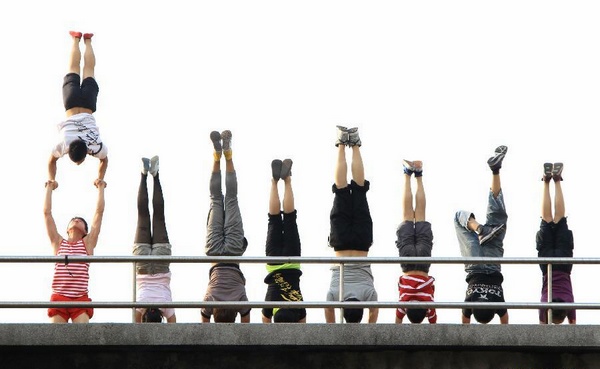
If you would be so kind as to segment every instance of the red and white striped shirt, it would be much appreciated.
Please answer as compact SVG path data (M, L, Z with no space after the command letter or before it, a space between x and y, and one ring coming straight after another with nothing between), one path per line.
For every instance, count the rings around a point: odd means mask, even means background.
M52 289L53 293L72 298L80 297L88 293L89 269L89 263L70 263L60 262L55 264L54 277L53 276ZM58 249L57 256L88 256L88 252L82 239L75 242L69 242L63 239Z
M434 283L435 279L431 276L411 275L402 275L399 279L398 288L399 286L399 301L413 301L434 302L434 294L435 288ZM436 311L433 307L427 310L426 316L430 323L436 323L437 319ZM398 308L396 314L398 318L402 318L405 316L406 312L404 308Z

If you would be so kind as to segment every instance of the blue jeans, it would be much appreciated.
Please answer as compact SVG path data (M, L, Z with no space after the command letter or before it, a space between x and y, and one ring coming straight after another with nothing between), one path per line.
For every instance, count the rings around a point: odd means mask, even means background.
M471 212L462 210L457 212L454 220L455 228L462 257L502 257L504 252L503 245L503 240L505 236L507 217L502 190L495 199L491 190L488 197L488 202L485 225L496 225L505 224L504 228L497 233L495 237L488 241L485 245L481 246L477 233L468 229L467 224L470 217L475 215ZM489 274L501 271L501 264L465 264L465 270L469 275L472 273L484 273Z

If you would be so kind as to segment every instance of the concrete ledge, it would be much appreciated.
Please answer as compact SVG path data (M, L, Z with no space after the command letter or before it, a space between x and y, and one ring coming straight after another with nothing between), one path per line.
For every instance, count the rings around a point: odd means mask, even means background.
M561 325L557 326L537 325L438 325L350 324L190 324L92 324L83 325L71 324L63 325L41 324L0 324L0 346L60 346L67 345L90 346L104 345L117 346L249 346L294 346L365 347L450 348L466 346L479 349L542 348L559 348L579 351L583 350L600 351L600 330L598 326L582 325Z
M488 325L461 325L325 324L130 324L91 324L84 325L18 324L0 324L0 353L3 368L112 368L191 368L202 367L245 368L283 367L287 369L306 368L470 368L597 368L600 362L600 330L598 326Z

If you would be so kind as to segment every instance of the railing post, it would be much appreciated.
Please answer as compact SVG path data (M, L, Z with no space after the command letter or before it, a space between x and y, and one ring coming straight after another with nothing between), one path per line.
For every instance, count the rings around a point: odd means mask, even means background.
M552 264L548 262L547 267L547 303L551 303L553 299L552 288L552 282L553 278L552 271ZM552 317L553 313L551 308L550 307L547 311L547 322L548 324L552 324Z
M136 273L136 262L132 262L133 268L133 280L132 297L132 301L136 302L137 301L137 297L136 293L137 291L136 278L137 274ZM132 323L136 322L135 318L136 314L136 307L132 308Z
M340 263L339 280L339 301L342 302L344 301L344 263L342 262ZM339 320L340 318L340 323L344 323L344 307L340 308L340 313Z

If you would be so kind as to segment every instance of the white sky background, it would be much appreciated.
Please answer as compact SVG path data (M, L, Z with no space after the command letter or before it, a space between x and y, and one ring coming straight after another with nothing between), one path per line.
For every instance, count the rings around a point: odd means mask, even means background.
M423 160L428 207L427 216L434 230L434 256L461 256L452 223L454 211L467 208L483 220L491 176L486 160L500 143L510 147L501 173L509 220L504 252L507 257L536 257L535 237L540 217L542 163L564 161L563 187L577 257L598 257L597 190L596 136L590 132L599 120L600 53L598 47L600 5L592 1L451 1L406 2L394 1L231 1L206 2L178 1L147 1L23 1L3 4L0 13L0 101L2 180L0 184L1 222L4 238L0 248L2 255L52 255L42 216L47 159L54 143L55 125L64 118L61 90L71 40L67 31L95 32L93 43L97 57L96 77L100 87L96 118L109 151L105 216L96 255L130 255L136 224L136 197L142 156L160 155L160 170L166 204L166 219L174 255L204 255L205 224L209 203L208 185L212 162L211 130L232 129L234 157L239 183L239 199L249 245L246 256L263 256L266 233L271 159L291 157L303 256L333 256L327 245L335 156L336 124L359 127L367 179L371 181L369 200L376 234L371 256L397 256L394 233L401 219L402 159ZM99 162L91 157L79 168L65 157L59 161L57 180L61 186L54 192L54 216L62 235L73 214L92 219L97 192L93 184ZM49 301L52 264L3 264L0 268L3 301ZM90 297L95 301L127 301L132 297L130 264L91 264ZM542 276L537 265L507 265L503 267L505 296L509 302L538 302ZM208 264L172 264L174 301L200 301L208 283ZM430 272L436 279L436 302L463 302L466 286L463 264L433 265ZM305 301L324 301L329 282L329 264L304 265L301 286ZM599 266L575 265L572 275L576 302L598 302L594 280ZM380 301L397 301L398 265L372 265ZM243 264L250 301L264 301L264 264ZM48 322L45 309L3 310L2 322ZM96 309L92 322L131 322L130 309ZM536 310L510 310L511 323L537 324ZM178 322L200 322L199 309L177 309ZM439 310L439 323L460 323L459 309ZM599 312L579 310L578 324L597 324ZM308 310L308 322L324 322L322 309ZM393 323L393 309L380 310L379 323ZM260 309L252 310L252 322L260 322Z

